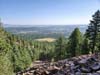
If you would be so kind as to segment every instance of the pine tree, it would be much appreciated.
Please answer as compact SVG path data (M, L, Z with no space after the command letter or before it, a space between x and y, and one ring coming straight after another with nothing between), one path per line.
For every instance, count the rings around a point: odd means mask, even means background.
M89 39L85 37L84 38L82 45L82 49L81 53L84 54L89 54L90 49L89 46Z
M3 25L1 21L1 18L0 21L0 27L4 27L1 25Z
M88 39L89 37L90 43L90 45L89 43L91 50L92 54L93 53L98 50L98 49L97 45L99 41L98 37L99 38L98 36L100 35L100 11L99 10L96 12L95 13L92 17L93 17L93 20L91 20L87 30L86 32L87 36Z
M64 37L61 36L56 42L55 49L55 60L60 60L65 58L66 51L66 47L64 46L66 46L66 42Z
M6 42L8 41L7 40L6 37L5 32L2 26L2 24L0 21L0 75L13 75L13 68L12 64L10 60L11 60L11 49L12 49L10 44Z
M69 38L69 43L68 41L69 47L69 51L67 52L69 52L71 57L80 55L81 53L81 49L82 39L82 35L79 29L80 28L75 28L70 37Z

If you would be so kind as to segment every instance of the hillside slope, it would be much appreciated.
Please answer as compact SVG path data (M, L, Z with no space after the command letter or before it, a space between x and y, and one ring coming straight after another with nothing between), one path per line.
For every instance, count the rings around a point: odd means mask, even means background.
M33 60L33 53L31 49L30 51L30 47L32 50L32 48L29 42L23 40L18 37L7 32L2 28L4 27L0 27L0 75L13 75L14 71L15 73L28 67L29 65L30 67L30 64Z

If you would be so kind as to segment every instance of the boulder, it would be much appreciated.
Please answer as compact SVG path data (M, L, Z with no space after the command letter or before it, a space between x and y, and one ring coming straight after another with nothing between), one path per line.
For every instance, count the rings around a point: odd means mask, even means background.
M93 71L95 71L100 70L100 64L98 63L94 63L94 64L90 66Z
M86 73L91 73L91 71L92 71L90 67L86 66L88 67L84 67L80 68L81 70L81 72Z

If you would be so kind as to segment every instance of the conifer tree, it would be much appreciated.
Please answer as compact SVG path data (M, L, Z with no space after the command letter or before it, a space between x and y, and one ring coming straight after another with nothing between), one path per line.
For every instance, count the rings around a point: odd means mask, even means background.
M56 60L60 60L65 58L66 50L66 46L65 48L66 44L65 39L62 35L56 42L55 49L55 58Z
M81 53L84 54L89 54L90 49L89 46L89 39L85 37L84 38L82 45L82 49Z
M95 13L92 17L93 17L93 20L91 20L87 30L86 33L88 39L89 37L90 42L89 47L90 45L91 52L93 53L98 50L98 49L97 45L99 41L99 37L98 37L100 34L100 11L99 10L96 12Z
M6 42L8 41L7 40L6 37L5 32L2 26L2 24L0 21L0 75L13 75L13 68L12 64L10 60L11 60L11 49L12 49L10 44Z
M79 29L80 28L75 28L70 37L69 38L69 43L68 41L69 47L69 52L71 57L80 55L81 53L81 49L82 39L82 35Z

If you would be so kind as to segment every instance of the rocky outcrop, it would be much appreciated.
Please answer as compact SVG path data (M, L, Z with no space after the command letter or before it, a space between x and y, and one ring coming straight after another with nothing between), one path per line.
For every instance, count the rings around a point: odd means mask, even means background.
M17 75L100 75L100 62L97 56L98 55L82 55L82 56L70 58L70 59L61 60L57 62L49 63L51 62L38 62L38 65L37 62L32 63L34 64L33 67L29 68L24 71L18 72Z

